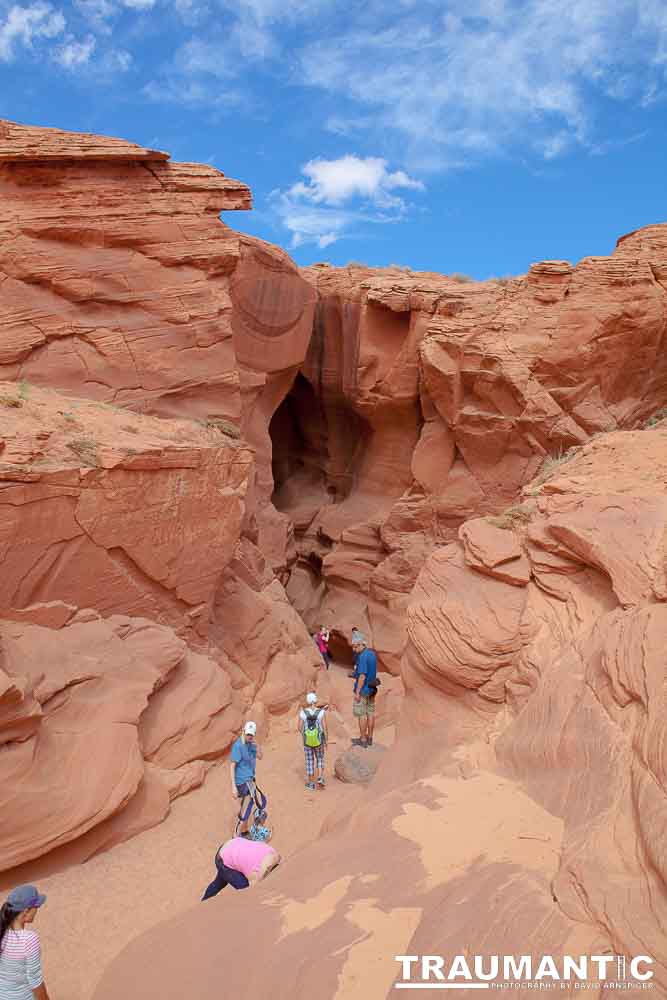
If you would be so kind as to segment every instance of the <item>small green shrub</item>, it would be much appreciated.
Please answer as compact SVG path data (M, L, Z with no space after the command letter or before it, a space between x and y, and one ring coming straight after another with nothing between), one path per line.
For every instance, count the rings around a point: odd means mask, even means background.
M555 455L550 455L545 458L536 477L532 481L529 485L526 491L529 495L534 495L542 484L550 478L558 467L570 461L580 450L582 446L573 446L564 451L560 451Z
M486 517L487 521L497 527L506 530L512 529L520 524L529 522L533 511L532 507L524 504L512 505L500 514Z
M90 439L80 438L67 443L67 447L74 452L83 464L92 467L98 467L99 461L96 442Z
M667 407L663 407L655 413L647 420L643 426L643 429L648 429L657 425L667 418Z
M201 421L205 427L215 429L229 437L237 440L241 438L241 433L240 429L237 425L225 418L219 417L208 417L205 421Z

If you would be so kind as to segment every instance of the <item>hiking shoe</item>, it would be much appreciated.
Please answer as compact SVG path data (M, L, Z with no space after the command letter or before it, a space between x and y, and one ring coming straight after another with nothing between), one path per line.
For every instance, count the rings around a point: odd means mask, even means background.
M369 738L366 742L366 746L369 747L373 745L373 742L372 738Z
M317 781L318 786L323 789L324 787L325 789L325 782L324 778L318 778Z
M251 839L251 836L248 830L244 832L240 833L240 837L247 839Z
M348 677L351 678L355 678L356 674L352 671L353 672L348 672Z
M363 740L359 738L355 738L351 740L352 745L355 746L363 746L364 744Z
M306 782L305 783L305 787L309 789L310 790L315 790L316 787L314 782L308 781Z

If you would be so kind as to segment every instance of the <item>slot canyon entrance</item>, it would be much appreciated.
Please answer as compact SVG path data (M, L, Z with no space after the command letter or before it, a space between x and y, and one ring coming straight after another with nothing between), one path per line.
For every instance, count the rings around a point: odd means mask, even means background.
M327 589L322 566L350 515L348 509L372 433L370 425L354 411L342 394L330 392L325 398L300 371L289 392L273 416L269 429L272 445L273 503L277 510L289 518L293 527L296 551L286 586L288 596L295 609L304 618L311 633L319 625L318 614ZM332 629L332 653L339 662L352 663L348 637ZM330 526L340 521L340 530Z
M348 402L341 396L323 399L306 377L299 371L289 392L274 414L269 429L272 445L272 470L274 482L272 501L278 510L289 515L291 510L302 505L309 498L318 499L318 506L328 503L340 503L348 497L355 483L355 473L362 458L371 430L367 423L353 411Z

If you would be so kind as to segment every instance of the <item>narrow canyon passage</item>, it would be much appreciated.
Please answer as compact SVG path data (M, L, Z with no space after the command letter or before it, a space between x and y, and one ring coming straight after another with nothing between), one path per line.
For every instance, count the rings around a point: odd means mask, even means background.
M36 918L43 949L46 980L53 1000L90 1000L103 969L133 938L159 923L184 914L199 903L202 892L214 874L213 857L220 843L232 835L237 807L230 796L229 763L226 755L209 773L203 786L176 800L163 823L85 862L53 872L53 861L48 857L0 876L0 890L22 881L36 882L49 899ZM333 762L357 731L351 710L351 687L345 663L334 663L330 671L320 670L317 688L321 700L331 706L330 721L331 741L327 751L327 788L313 792L304 789L302 742L296 728L296 710L272 720L268 739L263 744L264 756L258 767L258 781L269 797L269 821L274 831L272 842L299 879L299 855L304 847L316 841L327 818L354 808L366 791L356 786L342 783L333 777ZM376 738L379 745L389 747L394 739L394 713L390 707L379 717ZM240 894L229 888L203 905L232 911Z
M283 250L232 230L218 214L251 204L248 187L208 166L170 163L168 155L125 142L4 124L0 126L2 270L0 369L0 775L5 833L0 842L4 882L37 881L50 897L39 919L53 1000L87 1000L104 967L127 942L102 1000L117 1000L123 977L166 1000L217 996L225 942L224 988L233 996L295 996L312 980L304 960L318 956L317 985L327 998L358 1000L370 971L391 977L395 953L457 954L479 940L498 953L544 953L556 948L651 949L667 996L664 756L667 502L667 300L664 289L667 225L650 226L624 237L609 257L541 261L517 278L476 282L425 272L320 265L299 269ZM366 790L332 782L326 792L304 792L302 745L294 730L295 707L312 686L334 706L332 752L357 732L350 708L351 627L364 630L381 668L377 742L390 746L400 711L400 737ZM268 752L259 772L286 867L255 896L230 891L203 907L196 902L212 873L212 854L234 825L226 753L247 718L256 719ZM320 623L331 628L335 668L327 675L311 636ZM62 865L112 845L85 864Z

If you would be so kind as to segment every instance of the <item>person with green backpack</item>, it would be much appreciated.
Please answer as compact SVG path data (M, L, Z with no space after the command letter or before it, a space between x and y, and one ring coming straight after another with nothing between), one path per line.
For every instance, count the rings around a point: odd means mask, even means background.
M326 711L325 707L318 706L316 693L312 692L306 695L306 707L299 710L298 725L299 732L302 736L305 758L306 788L313 790L317 787L324 789L325 785L324 773L325 759L325 748L327 740ZM315 782L315 774L317 770L317 786Z

